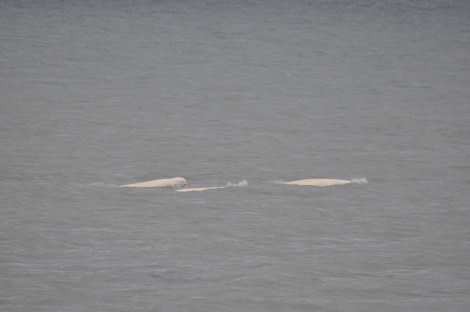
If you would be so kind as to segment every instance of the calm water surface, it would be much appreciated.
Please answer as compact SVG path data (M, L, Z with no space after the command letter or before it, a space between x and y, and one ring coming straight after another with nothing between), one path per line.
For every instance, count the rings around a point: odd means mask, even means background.
M299 1L4 1L0 3L0 311L465 311L470 303L470 229L470 6L467 1L434 0L428 1ZM218 186L246 181L249 185L194 193L178 193L170 189L122 189L119 185L175 176L185 177L191 187ZM369 182L321 188L273 184L268 181L286 181L308 178L358 179Z

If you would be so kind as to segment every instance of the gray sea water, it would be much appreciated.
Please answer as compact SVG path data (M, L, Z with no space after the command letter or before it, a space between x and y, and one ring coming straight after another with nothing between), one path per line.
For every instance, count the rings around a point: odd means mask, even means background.
M192 1L26 1L0 0L0 311L330 311L468 311L470 296L470 3L466 1L436 0L284 1L280 0ZM178 176L186 178L190 187L223 186L230 182L236 186L193 193L178 193L171 189L124 189L118 185ZM325 187L297 186L268 183L307 178L359 179L362 183Z

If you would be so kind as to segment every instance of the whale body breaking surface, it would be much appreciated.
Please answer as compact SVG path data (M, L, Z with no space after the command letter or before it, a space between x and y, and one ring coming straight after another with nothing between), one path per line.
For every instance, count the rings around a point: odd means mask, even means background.
M155 187L164 188L166 187L173 188L178 192L195 192L208 190L221 189L229 187L243 187L249 184L244 180L237 184L233 184L229 183L224 186L198 187L192 187L186 188L187 180L181 177L176 177L172 178L160 179L130 184L122 185L119 187L144 188L157 188ZM290 181L271 181L271 183L287 185L306 186L316 186L320 187L329 186L351 184L351 183L360 184L367 184L368 182L365 178L349 180L337 179L331 179L323 178L321 179L306 179Z
M225 188L225 186L216 186L214 187L200 187L186 188L182 188L175 191L179 192L194 192L208 190L218 189Z
M341 185L353 183L353 182L349 180L335 179L305 179L301 180L297 180L288 182L278 182L276 183L283 184L291 185L308 186L326 186Z
M154 180L132 184L122 185L119 187L135 187L139 188L160 187L168 187L179 188L183 187L187 185L187 182L185 178L179 177L173 177L175 178L161 179Z

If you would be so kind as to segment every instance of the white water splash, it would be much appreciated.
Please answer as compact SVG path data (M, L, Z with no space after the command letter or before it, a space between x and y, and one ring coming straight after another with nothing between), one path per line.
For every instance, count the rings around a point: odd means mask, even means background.
M361 184L368 184L368 182L366 178L365 177L361 177L363 178L353 179L349 180L352 182L350 183Z
M244 187L248 186L248 182L245 180L243 180L238 183L227 183L226 187Z

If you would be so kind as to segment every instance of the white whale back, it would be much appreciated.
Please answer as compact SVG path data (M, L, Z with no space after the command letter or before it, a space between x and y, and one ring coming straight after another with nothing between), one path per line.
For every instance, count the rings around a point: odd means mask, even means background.
M185 178L179 177L173 177L175 178L161 179L154 180L132 184L122 185L119 187L136 187L140 188L155 187L168 187L179 188L183 187L187 185L187 182Z

